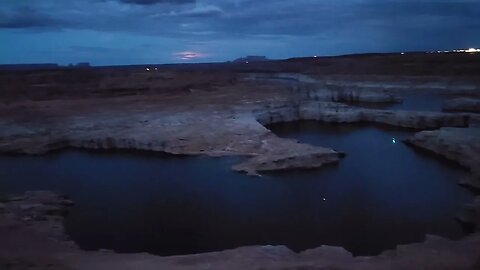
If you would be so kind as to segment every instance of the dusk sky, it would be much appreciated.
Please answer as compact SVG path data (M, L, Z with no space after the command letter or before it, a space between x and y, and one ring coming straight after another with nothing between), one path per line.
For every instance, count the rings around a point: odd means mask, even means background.
M184 62L203 62L232 60L245 55L263 55L274 59L300 56L345 54L353 53L448 49L480 46L480 0L315 0L0 0L0 64L23 63L45 63L50 62L62 64L81 62L89 62L95 65Z

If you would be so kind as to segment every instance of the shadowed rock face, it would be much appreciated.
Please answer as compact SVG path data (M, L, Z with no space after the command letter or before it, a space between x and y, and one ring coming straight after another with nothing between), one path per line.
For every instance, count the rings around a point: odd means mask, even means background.
M469 128L443 128L436 130L428 131L424 131L417 133L411 138L407 139L407 143L434 153L456 162L472 171L471 177L467 180L463 180L463 183L471 186L475 188L480 188L480 134L480 128L474 127Z
M452 111L467 112L480 113L480 101L479 99L467 98L458 98L447 101L444 105L442 110L447 111Z
M436 130L428 131L424 131L417 133L405 142L419 148L432 152L438 155L442 156L463 166L470 170L470 175L462 179L459 179L459 184L469 187L476 191L480 190L480 128L476 127L468 128L443 128ZM466 205L458 217L459 221L473 227L474 230L480 230L480 196L474 202Z
M177 154L221 156L232 155L243 155L252 157L244 163L236 165L232 169L258 175L262 171L317 167L340 161L342 154L328 148L302 144L294 140L279 138L262 125L297 120L315 120L338 123L366 122L418 129L428 129L409 139L408 143L458 162L473 171L467 183L478 183L480 153L478 128L472 127L480 118L477 114L464 114L377 110L346 106L345 102L399 102L398 94L407 91L435 90L444 93L478 95L479 83L476 78L405 77L365 75L376 74L371 71L360 76L348 75L322 76L315 72L324 68L308 65L308 72L284 73L277 67L261 77L245 78L245 73L228 72L182 71L163 70L156 75L137 70L124 70L116 72L88 70L66 76L60 71L18 75L1 74L0 81L6 82L0 98L0 152L39 154L67 147L98 149L137 149ZM187 256L161 257L144 254L121 255L110 252L87 252L79 250L64 238L61 214L67 202L52 193L31 193L21 198L0 203L0 268L24 269L27 265L37 269L49 267L53 269L314 269L453 269L460 270L472 269L478 263L480 251L480 235L476 233L457 242L429 236L424 243L403 246L375 257L354 257L342 248L322 247L297 254L284 247L245 247L234 250ZM477 203L473 203L459 219L478 225ZM290 71L301 65L293 60L288 66Z

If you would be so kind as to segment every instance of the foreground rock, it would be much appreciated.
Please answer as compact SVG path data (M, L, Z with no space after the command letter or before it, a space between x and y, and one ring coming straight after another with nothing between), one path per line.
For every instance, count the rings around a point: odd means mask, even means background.
M73 250L77 248L74 243L69 241L64 231L63 223L63 217L67 212L67 208L73 204L71 201L67 200L63 197L47 191L38 191L34 192L28 192L21 196L4 199L0 204L0 269L67 269L55 258L54 253L66 250Z
M472 270L477 269L480 252L480 234L474 234L458 241L454 241L434 236L427 236L426 242L400 246L395 250L387 251L378 256L366 257L354 257L343 248L324 246L298 253L294 252L283 246L261 246L243 247L231 250L192 255L163 257L146 254L117 254L112 251L82 251L66 237L63 228L63 216L72 202L51 192L41 192L28 192L22 196L4 200L0 207L0 269L74 269L78 270L133 269L154 270L163 269L168 270L227 269L231 270L250 269L302 269L309 270L328 269L345 270L350 269L375 270L391 269L395 270L414 269L439 270Z

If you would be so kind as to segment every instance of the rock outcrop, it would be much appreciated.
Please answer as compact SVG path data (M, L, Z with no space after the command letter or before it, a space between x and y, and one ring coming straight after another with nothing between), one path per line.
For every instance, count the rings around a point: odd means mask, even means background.
M70 241L64 230L63 223L63 217L68 213L68 208L72 206L73 202L50 191L30 191L21 196L4 199L0 204L0 269L17 269L16 267L38 259L37 254L45 252L52 252L55 250L59 250L76 248L76 245ZM22 259L17 259L18 254L22 254Z
M357 108L333 102L306 101L302 102L291 101L257 106L240 110L215 110L209 109L178 113L169 111L111 112L79 117L78 116L55 118L50 122L40 122L32 124L0 123L0 152L9 152L38 154L69 147L93 149L129 149L193 155L203 154L213 156L238 155L253 157L246 162L233 168L253 175L261 171L295 168L312 168L339 161L339 153L327 148L301 144L295 141L279 138L263 126L267 124L299 120L317 120L326 122L345 123L362 122L379 123L402 127L420 129L433 129L445 126L463 127L468 125L468 115L439 113L376 110Z
M109 99L99 98L95 95L88 98L59 100L20 101L0 107L0 152L38 154L69 147L93 149L131 149L163 152L175 154L222 156L227 155L246 156L252 158L233 168L251 174L273 170L295 168L312 168L339 161L341 155L331 149L303 144L290 140L279 138L263 126L271 123L300 120L315 120L338 123L369 122L416 129L436 129L442 127L466 127L472 115L425 112L376 110L349 106L343 103L358 102L398 102L398 98L392 94L392 90L410 85L402 82L387 82L376 78L371 82L363 80L321 78L317 76L295 73L256 74L237 75L239 80L232 85L210 86L203 90L203 84L193 87L199 90L194 93L186 92L163 93L139 95L114 96Z
M480 196L477 196L473 202L465 205L462 210L460 214L458 214L457 219L464 224L471 227L470 229L473 231L480 231Z
M441 129L429 131L424 131L417 133L412 137L406 140L407 143L416 147L427 150L457 163L471 170L471 175L466 179L461 180L461 183L468 185L474 188L480 188L480 128L441 128Z
M287 122L301 120L316 120L324 122L337 123L350 123L361 122L385 124L393 126L416 129L434 129L442 127L467 127L469 123L469 116L465 114L451 114L431 112L399 111L377 110L353 107L338 103L328 102L313 102L303 102L296 105L287 105L263 109L255 112L257 120L264 125L281 122Z
M298 143L297 141L278 138L272 134L272 135L262 141L260 148L265 150L263 153L249 159L245 162L234 166L233 169L237 171L244 172L252 175L256 175L260 172L291 169L306 168L317 168L327 164L335 163L339 161L343 154L327 148L319 147L315 147L305 144Z
M459 184L472 188L473 190L480 191L480 127L471 127L469 128L442 128L438 130L428 131L422 131L407 139L406 142L411 145L428 151L434 153L459 164L469 169L470 174L459 180ZM463 210L459 215L458 220L470 226L473 226L475 230L480 230L480 201L478 196L474 203L467 204Z
M480 99L467 98L463 97L464 98L458 98L449 100L444 103L443 108L444 111L467 112L478 113L480 113Z

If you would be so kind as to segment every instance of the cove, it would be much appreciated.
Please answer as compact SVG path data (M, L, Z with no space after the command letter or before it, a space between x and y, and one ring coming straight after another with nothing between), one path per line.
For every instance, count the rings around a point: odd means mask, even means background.
M65 220L66 232L85 250L112 249L118 252L146 252L162 255L188 254L222 250L249 245L285 245L296 251L327 245L342 246L356 255L373 255L401 244L423 241L425 234L435 234L455 239L464 235L463 229L453 218L464 204L472 201L472 195L455 183L464 174L462 169L426 154L417 152L402 143L402 139L411 134L410 131L363 125L331 125L308 121L278 124L267 126L279 136L295 138L303 142L330 147L347 153L346 157L337 165L311 170L270 173L259 178L236 173L229 168L243 158L176 157L132 152L98 152L70 150L43 156L0 156L0 196L31 190L53 190L67 195L76 203Z

